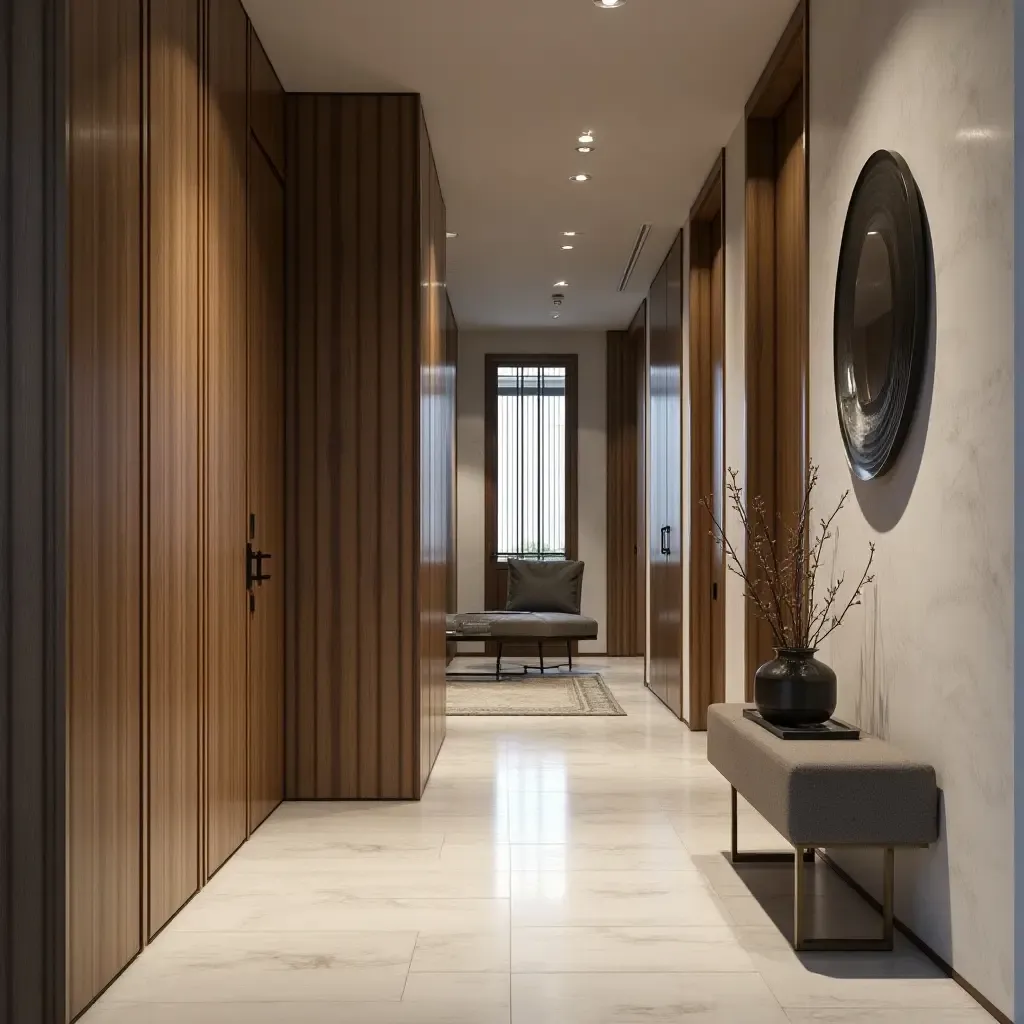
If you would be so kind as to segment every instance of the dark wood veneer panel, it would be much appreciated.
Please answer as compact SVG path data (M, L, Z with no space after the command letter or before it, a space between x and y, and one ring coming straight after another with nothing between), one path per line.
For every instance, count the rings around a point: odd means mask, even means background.
M141 411L142 356L141 25L140 0L98 0L69 7L70 131L68 389L69 410L68 603L67 707L68 711L68 992L71 1015L78 1015L141 949L141 634L139 614L142 594Z

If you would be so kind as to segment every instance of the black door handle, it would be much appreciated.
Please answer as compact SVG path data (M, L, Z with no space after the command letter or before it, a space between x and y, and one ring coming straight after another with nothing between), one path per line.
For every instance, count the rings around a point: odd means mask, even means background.
M671 542L671 526L663 526L661 529L661 554L670 556L671 552L670 540Z
M717 582L714 582L712 588L712 594L713 600L718 600L718 586Z
M272 576L263 572L263 561L271 559L271 555L253 548L251 543L247 543L247 555L246 586L247 590L252 591L254 586L270 580Z

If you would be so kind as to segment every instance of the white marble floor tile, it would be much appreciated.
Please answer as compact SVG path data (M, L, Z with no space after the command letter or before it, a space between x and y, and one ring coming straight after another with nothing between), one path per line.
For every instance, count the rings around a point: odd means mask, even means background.
M676 1024L684 1020L689 1024L787 1024L787 1018L758 974L692 974L670 973L564 974L513 974L512 979L512 1024L661 1024Z
M729 845L729 788L706 760L706 736L689 733L643 686L639 660L585 659L584 667L601 671L628 714L617 718L453 718L424 799L418 802L290 803L279 808L88 1014L83 1024L533 1024L936 1024L982 1024L988 1016L899 937L895 954L796 957L786 941L792 929L792 868L732 864L721 854ZM834 935L875 932L879 916L821 865L808 874L816 927ZM781 837L742 800L739 838L744 849L788 849Z
M401 999L417 933L251 933L211 932L196 935L180 932L161 935L105 994L102 1002L234 1002L254 1000L275 1001L383 1001Z
M754 972L750 956L740 943L734 931L727 927L681 928L677 927L550 927L526 928L512 927L512 969L513 973L636 972L670 973L675 972Z

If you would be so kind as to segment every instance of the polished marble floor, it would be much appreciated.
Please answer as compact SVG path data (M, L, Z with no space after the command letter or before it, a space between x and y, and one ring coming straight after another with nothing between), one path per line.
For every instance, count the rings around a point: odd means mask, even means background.
M787 945L792 886L791 867L759 866L738 872L721 856L729 835L729 789L706 761L704 737L690 734L643 686L639 661L593 659L628 714L623 718L450 718L445 743L423 802L412 804L289 804L282 806L83 1019L89 1024L666 1024L980 1024L992 1019L902 940L893 954L822 954L797 957ZM878 929L874 913L824 867L816 867L813 882L816 923L838 934ZM741 838L750 847L783 848L782 841L752 810L741 808Z

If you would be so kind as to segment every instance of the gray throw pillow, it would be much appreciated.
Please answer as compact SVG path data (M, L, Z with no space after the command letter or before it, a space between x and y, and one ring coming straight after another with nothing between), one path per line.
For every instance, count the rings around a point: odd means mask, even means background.
M557 612L571 614L580 614L584 563L576 560L556 561L542 561L509 559L506 610L526 612Z

